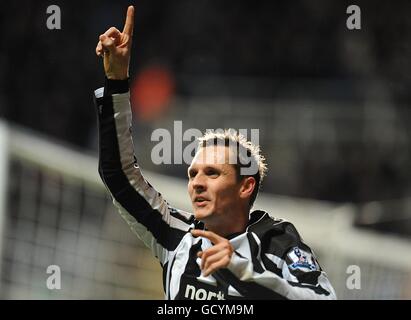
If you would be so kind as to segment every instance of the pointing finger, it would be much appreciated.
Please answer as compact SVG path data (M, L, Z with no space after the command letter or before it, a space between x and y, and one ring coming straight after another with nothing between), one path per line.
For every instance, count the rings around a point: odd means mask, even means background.
M127 12L126 20L125 23L123 31L123 33L131 37L133 33L134 21L134 8L133 6L129 6Z
M222 241L220 240L225 240L225 238L223 238L214 233L214 232L195 229L193 230L191 230L192 235L196 237L200 236L204 237L208 239L213 243L216 244L220 242Z

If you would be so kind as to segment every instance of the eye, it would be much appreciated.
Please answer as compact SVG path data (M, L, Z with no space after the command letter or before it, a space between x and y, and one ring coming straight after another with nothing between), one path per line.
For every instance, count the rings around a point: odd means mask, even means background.
M197 171L195 170L190 170L188 173L188 175L190 179L195 177L195 176L197 173Z
M205 173L206 173L207 176L211 176L215 177L213 176L217 177L219 174L218 170L217 170L213 168L208 168Z

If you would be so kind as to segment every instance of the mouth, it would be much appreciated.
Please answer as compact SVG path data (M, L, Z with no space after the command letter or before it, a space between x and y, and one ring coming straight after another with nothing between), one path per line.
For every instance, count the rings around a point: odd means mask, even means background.
M193 203L198 207L202 207L206 206L206 205L209 200L203 197L199 196L197 197L195 197Z

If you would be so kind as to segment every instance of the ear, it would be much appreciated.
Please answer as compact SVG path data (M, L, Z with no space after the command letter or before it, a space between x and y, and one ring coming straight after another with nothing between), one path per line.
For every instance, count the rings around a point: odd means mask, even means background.
M240 198L245 199L250 198L256 186L256 181L254 177L246 177L242 179L240 188L239 193Z

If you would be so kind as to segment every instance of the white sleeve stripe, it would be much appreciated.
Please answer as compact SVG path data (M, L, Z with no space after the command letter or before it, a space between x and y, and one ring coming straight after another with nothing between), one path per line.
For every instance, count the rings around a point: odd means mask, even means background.
M139 168L134 165L134 150L132 144L124 143L124 140L132 140L131 134L129 130L131 123L132 116L130 106L129 98L130 94L128 93L116 94L112 96L113 102L113 108L115 112L115 119L121 165L122 165L122 170L130 183L137 192L149 203L151 207L159 212L162 216L164 221L172 227L186 232L190 226L182 221L171 216L167 204L155 189L150 186L143 177ZM126 116L127 121L122 120L122 116Z
M265 270L263 273L259 273L255 272L251 261L234 254L228 267L240 280L254 282L271 290L289 299L319 299L317 298L335 299L335 294L333 290L328 290L331 286L326 278L322 283L321 288L330 293L328 296L324 294L320 294L314 291L314 286L308 286L304 288L293 286L287 280L280 277L276 274L268 270L266 270L264 264L261 263ZM254 239L255 239L258 246L258 252L261 253L261 241L253 232L252 234ZM288 267L284 260L277 257L278 258L277 262L281 263L281 260L285 262L283 264L288 270ZM258 255L258 256L260 260L260 255ZM282 270L284 270L283 266Z

